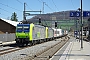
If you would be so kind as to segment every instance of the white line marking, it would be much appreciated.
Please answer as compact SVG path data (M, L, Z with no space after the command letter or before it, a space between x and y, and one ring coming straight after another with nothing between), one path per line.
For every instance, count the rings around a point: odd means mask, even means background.
M66 60L66 58L71 47L72 43L71 41L70 43L62 55L59 60Z
M61 50L62 50L62 48L64 48L66 45L67 44L69 43L66 43L61 49L56 52L54 55L58 54L60 51ZM48 59L51 60L55 57L53 55L52 58Z

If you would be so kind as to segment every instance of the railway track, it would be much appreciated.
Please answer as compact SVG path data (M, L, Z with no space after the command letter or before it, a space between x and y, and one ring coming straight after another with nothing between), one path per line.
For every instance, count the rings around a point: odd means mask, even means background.
M14 45L14 47L8 47L8 48L2 47L2 49L0 50L0 57L1 55L8 54L8 53L14 52L19 50L21 50L26 48L28 48L39 44L30 45L30 46L21 46L21 47L17 47L17 45ZM40 43L40 44L43 44L43 43ZM44 42L44 43L46 43ZM8 46L8 45L6 47ZM10 46L12 46L10 45Z
M55 40L60 42L58 42L58 43L47 48L40 52L33 54L35 53L30 53L34 55L30 56L32 55L27 56L29 55L25 56L27 57L21 58L17 58L20 60L47 60L51 58L63 45L69 40L68 36L67 38L65 38L60 41L59 40L61 39ZM17 60L16 58L15 60Z
M21 48L13 47L14 48L9 48L0 50L0 56L5 54L13 52L19 50L21 50Z
M26 46L18 47L16 46L18 45L14 45L14 47L11 47L5 48L6 47L9 45L2 47L2 49L0 51L0 56L6 54L20 50L31 47L39 44L35 44L33 45L28 46L24 47ZM41 44L43 44L42 42ZM10 44L10 46L11 46L11 45Z
M37 56L41 55L43 53L49 50L49 49L59 44L59 43L61 44L60 42L60 40L56 40L56 41L55 40L50 42L50 41L45 43L41 43L41 44L36 44L37 45L27 46L27 47L16 47L16 46L11 46L12 48L3 49L2 50L0 49L0 55L1 57L0 57L0 60L1 60L2 58L7 59L7 57L9 57L8 59L11 59L11 60L20 60L20 59L22 60L22 59L24 60L24 59L27 59L27 57L29 57L30 59L34 59L35 58L36 60ZM51 45L48 45L48 43ZM11 55L12 57L10 57ZM64 40L65 40L65 37ZM49 55L52 56L52 55ZM63 38L62 39L63 40ZM57 42L55 43L55 42ZM58 43L56 44L56 43ZM8 53L10 53L8 54ZM26 56L28 56L26 57ZM63 41L64 42L64 41ZM56 48L55 49L56 49ZM54 52L55 53L55 52ZM22 57L23 56L23 57Z
M5 46L1 48L3 49L0 50L0 56L6 54L13 52L20 50L31 47L39 44L35 44L33 45L28 46L24 47L26 46L20 47L18 47L14 45L14 47L11 47L5 48ZM41 44L43 44L42 42ZM6 47L7 47L7 46L6 45Z
M37 56L33 59L31 60L49 60L61 47L69 40L68 37L64 39L60 42L46 51L41 54Z
M8 53L15 52L15 51L22 50L22 49L28 48L36 45L32 45L32 46L30 45L30 46L27 46L25 47L24 45L23 47L18 47L17 45L14 45L14 47L7 47L7 46L1 47L2 49L0 49L0 57L1 55L8 54ZM36 44L37 45L37 44ZM5 48L6 47L6 48Z

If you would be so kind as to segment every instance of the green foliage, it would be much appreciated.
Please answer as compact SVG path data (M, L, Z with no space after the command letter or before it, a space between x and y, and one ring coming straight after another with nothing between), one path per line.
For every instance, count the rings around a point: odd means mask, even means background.
M18 21L17 16L18 15L14 12L13 14L12 12L11 21Z

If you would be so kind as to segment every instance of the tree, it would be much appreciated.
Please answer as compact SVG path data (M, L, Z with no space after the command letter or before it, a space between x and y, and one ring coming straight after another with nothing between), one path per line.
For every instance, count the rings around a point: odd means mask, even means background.
M12 12L11 21L18 21L17 16L18 15L14 12L13 14Z

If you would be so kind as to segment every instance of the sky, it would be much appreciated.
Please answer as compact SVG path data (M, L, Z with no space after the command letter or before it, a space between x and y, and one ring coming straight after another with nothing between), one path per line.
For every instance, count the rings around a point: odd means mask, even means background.
M16 12L17 14L18 19L19 21L23 20L23 16L24 4L25 1L26 5L26 11L34 11L38 11L43 10L43 1L44 3L44 14L49 13L58 12L62 11L77 10L79 7L80 9L80 2L81 0L5 0L0 0L0 18L9 19L11 18L12 13ZM90 0L83 0L81 1L83 1L83 10L86 10L90 11L90 6L89 8L90 4ZM32 14L36 14L34 13L39 14L39 12L35 13L37 12L30 13L32 12L29 13ZM33 16L30 16L26 18L30 18Z

